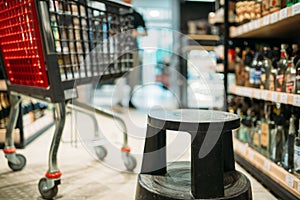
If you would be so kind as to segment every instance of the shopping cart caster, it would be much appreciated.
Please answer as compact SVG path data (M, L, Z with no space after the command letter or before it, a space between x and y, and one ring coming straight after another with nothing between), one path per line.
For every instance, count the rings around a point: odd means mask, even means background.
M57 172L52 174L46 173L46 178L41 178L38 184L38 188L41 195L44 199L51 199L57 195L58 191L58 186L60 183L60 179L61 173L59 172Z
M130 148L122 148L122 158L124 162L124 164L127 170L129 171L133 171L135 168L137 164L137 162L135 158L130 154Z
M104 160L104 159L107 155L107 151L105 147L101 146L96 146L95 149L96 154L99 160Z
M7 158L8 162L8 166L14 171L19 171L23 169L25 167L26 163L26 157L21 154L14 153L16 152L16 149L4 149L5 157Z

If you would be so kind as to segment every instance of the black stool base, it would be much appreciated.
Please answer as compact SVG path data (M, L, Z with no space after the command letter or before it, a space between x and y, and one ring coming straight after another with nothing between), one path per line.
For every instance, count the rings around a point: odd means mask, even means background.
M173 200L192 199L190 190L191 188L190 166L190 162L176 162L168 166L168 173L163 176L150 175L144 174L139 174L138 179L136 194L136 200ZM251 188L250 181L241 173L237 171L230 172L224 173L224 187L225 197L217 198L218 199L243 200L251 200L252 198Z

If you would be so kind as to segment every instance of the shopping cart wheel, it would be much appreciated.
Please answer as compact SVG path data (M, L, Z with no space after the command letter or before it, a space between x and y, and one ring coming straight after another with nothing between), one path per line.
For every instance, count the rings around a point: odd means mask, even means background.
M44 199L51 199L56 196L58 192L58 188L56 184L52 188L48 189L47 186L47 180L46 178L42 178L42 180L41 178L38 184L38 188L41 195Z
M98 158L98 159L102 160L106 157L107 153L107 151L105 147L101 146L96 146L95 149L96 154Z
M14 171L18 171L22 170L25 166L26 164L26 160L25 156L24 156L21 154L16 154L16 158L17 158L19 162L18 164L8 161L8 164L10 168Z
M126 152L122 152L123 154L122 159L123 157L124 164L127 170L129 171L133 171L135 168L137 163L135 157L134 157L128 153Z

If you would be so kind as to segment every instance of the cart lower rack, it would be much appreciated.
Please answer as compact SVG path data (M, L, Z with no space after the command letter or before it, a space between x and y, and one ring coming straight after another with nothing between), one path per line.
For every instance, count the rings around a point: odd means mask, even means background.
M0 48L1 60L6 75L8 90L10 94L11 108L7 130L4 152L8 160L9 166L14 170L20 170L27 164L24 156L17 154L12 137L12 132L15 127L19 105L22 95L42 99L54 104L56 113L56 127L49 153L48 170L45 176L39 183L39 190L43 198L50 199L57 195L57 185L60 184L61 173L57 165L57 153L66 117L66 104L69 100L77 98L77 86L94 82L114 79L129 71L133 66L132 52L135 42L131 35L132 19L129 14L132 9L127 5L112 1L98 0L28 0L21 1L16 0L0 0Z

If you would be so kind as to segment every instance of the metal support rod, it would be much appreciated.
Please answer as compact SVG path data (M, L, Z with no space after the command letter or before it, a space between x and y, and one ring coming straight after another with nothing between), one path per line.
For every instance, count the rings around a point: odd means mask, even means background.
M21 100L21 98L20 97L16 95L10 94L9 98L10 100L10 106L11 106L10 110L9 119L6 132L5 146L5 150L6 149L14 148L14 143L13 134L16 124L18 117L19 111L19 107Z
M98 107L93 107L83 103L73 101L72 104L68 104L68 107L75 110L90 115L93 120L95 125L97 122L95 117L93 114L97 113L95 114L103 115L110 118L117 120L122 127L123 136L124 140L123 139L124 143L123 146L126 147L128 146L128 142L127 127L123 119L115 113L111 111ZM98 134L98 126L95 126L96 134ZM95 135L98 136L100 135Z
M55 104L56 118L56 125L55 130L52 141L49 153L49 158L48 162L49 166L48 173L52 173L57 172L59 171L57 165L57 154L63 130L65 123L66 113L65 104L64 102L62 103L57 103Z

